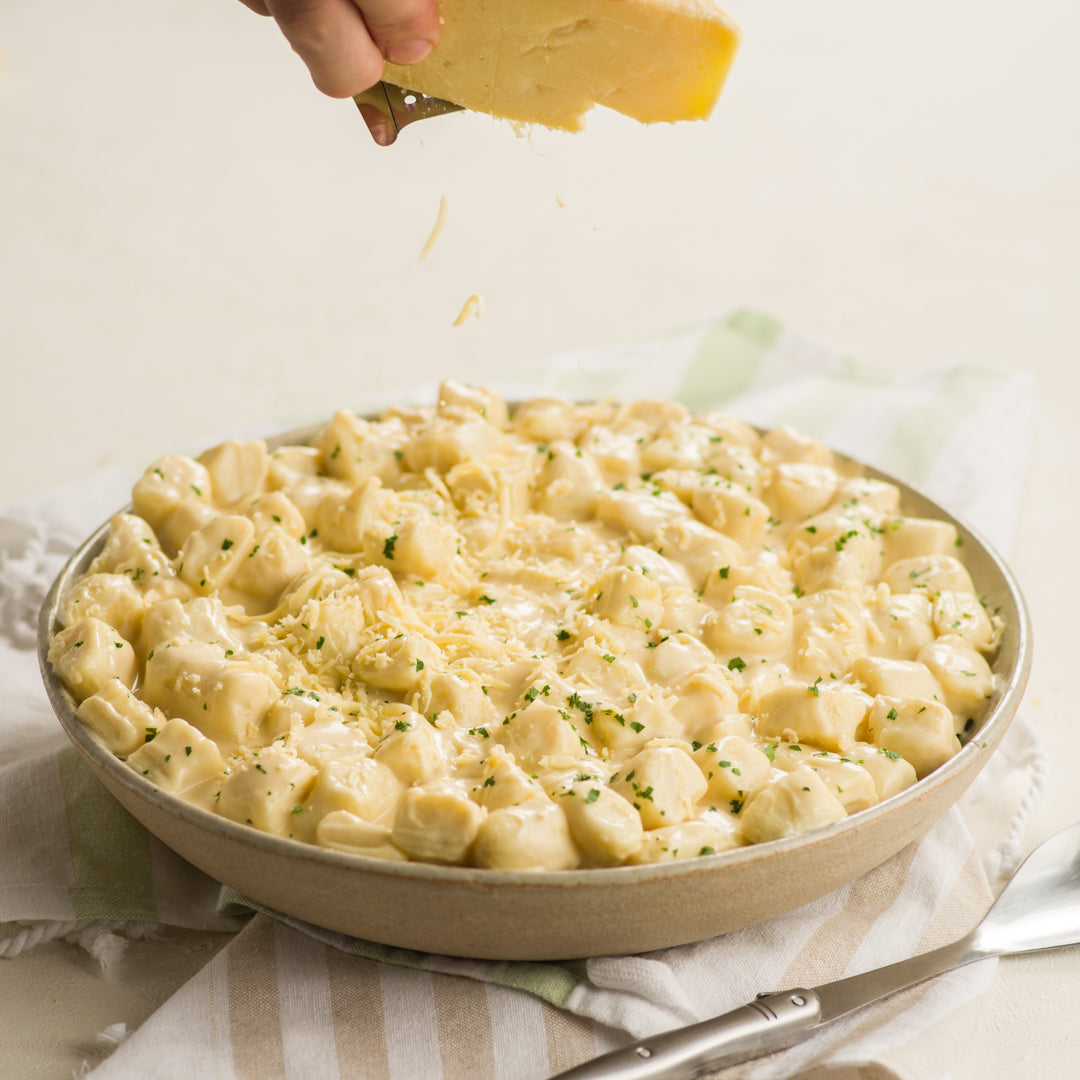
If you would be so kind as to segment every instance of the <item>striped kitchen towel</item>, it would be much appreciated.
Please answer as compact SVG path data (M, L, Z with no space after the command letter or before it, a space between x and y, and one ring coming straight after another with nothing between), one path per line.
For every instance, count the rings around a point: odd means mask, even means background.
M970 794L921 840L853 884L767 923L695 945L638 956L540 964L478 962L420 954L347 938L259 910L186 865L121 811L64 743L41 688L33 648L33 627L42 594L73 545L127 498L135 467L101 473L75 487L42 495L0 515L0 664L8 706L0 740L0 920L21 922L0 945L0 955L14 955L51 936L77 936L106 962L123 936L161 925L237 930L223 950L92 1073L97 1078L280 1078L385 1077L391 1080L538 1080L636 1036L651 1034L735 1008L763 990L820 983L926 950L961 935L980 919L992 897L987 877L1009 872L1019 853L1019 836L1046 772L1037 733L1019 717ZM686 326L652 341L562 357L540 368L491 379L509 396L675 396L693 407L721 408L759 424L790 423L921 487L981 531L1002 551L1010 546L1031 437L1034 392L1027 375L953 365L894 372L854 361L758 312L736 310ZM865 1068L869 1075L923 1078L949 1075L974 1024L974 1004L990 982L995 962L986 960L845 1018L800 1047L722 1072L722 1077L788 1077L823 1066ZM979 835L993 840L977 850L963 816L980 815ZM434 386L412 389L409 400L432 401ZM282 429L319 418L279 417ZM363 410L386 402L334 402Z

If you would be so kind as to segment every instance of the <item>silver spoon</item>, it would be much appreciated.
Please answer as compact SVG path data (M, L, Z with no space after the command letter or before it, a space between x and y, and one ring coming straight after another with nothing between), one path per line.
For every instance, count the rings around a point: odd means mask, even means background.
M559 1074L551 1080L685 1080L712 1069L786 1048L810 1036L820 1027L859 1008L939 974L987 957L1051 949L1080 943L1080 821L1055 834L1034 850L1007 884L981 923L968 936L942 948L878 969L813 988L759 995L753 1002L721 1016L636 1042Z

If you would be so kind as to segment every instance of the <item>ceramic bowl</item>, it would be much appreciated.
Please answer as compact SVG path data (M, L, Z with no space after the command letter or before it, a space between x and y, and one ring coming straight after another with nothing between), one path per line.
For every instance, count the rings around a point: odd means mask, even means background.
M1019 588L1004 562L981 537L931 500L893 477L867 467L863 473L898 485L905 514L953 521L960 533L966 565L987 607L1000 610L1005 629L993 666L997 688L982 722L955 757L902 793L811 833L679 862L557 872L510 872L409 862L397 863L341 853L271 835L202 810L156 787L107 750L75 716L76 704L45 660L64 594L104 545L106 524L77 550L52 587L41 612L38 647L45 686L60 723L93 772L126 809L159 839L204 872L268 907L330 929L388 945L464 957L524 960L564 959L647 951L697 941L756 923L798 907L862 875L919 838L957 801L995 751L1019 705L1030 667L1032 644L1029 619ZM278 437L273 445L307 440L313 429Z

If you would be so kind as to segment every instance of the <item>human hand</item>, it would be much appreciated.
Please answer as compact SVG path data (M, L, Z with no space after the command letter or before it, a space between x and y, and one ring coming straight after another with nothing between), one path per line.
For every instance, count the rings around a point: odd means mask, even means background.
M305 63L317 88L331 97L344 98L361 92L381 80L385 59L398 64L414 63L424 58L439 41L441 29L435 0L241 0L251 10L274 18L294 50Z

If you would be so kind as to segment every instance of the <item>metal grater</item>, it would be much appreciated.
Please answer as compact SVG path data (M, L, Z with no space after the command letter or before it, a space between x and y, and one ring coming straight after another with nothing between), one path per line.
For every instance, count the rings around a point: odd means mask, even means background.
M414 121L461 110L462 106L438 98L425 95L385 82L380 81L368 90L354 96L354 100L376 144L386 146L393 144L402 128Z

